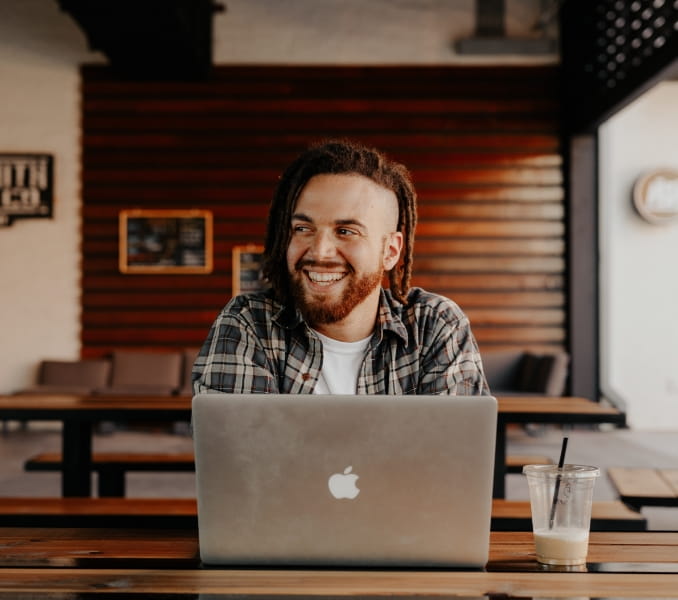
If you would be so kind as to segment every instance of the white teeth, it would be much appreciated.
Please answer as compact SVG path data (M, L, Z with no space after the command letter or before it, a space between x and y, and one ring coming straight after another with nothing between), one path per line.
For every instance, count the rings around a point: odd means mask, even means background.
M328 283L332 282L337 281L343 278L344 274L342 273L326 273L310 272L309 270L308 274L309 278L315 283Z

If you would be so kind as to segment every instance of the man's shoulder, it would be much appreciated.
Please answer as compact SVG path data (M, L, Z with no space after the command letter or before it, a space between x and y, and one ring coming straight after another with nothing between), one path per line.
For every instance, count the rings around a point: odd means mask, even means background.
M409 314L419 317L434 317L456 322L466 318L460 307L451 299L436 293L429 292L421 288L414 287L409 290L407 297L407 304L402 305L403 316Z
M263 291L238 294L231 299L226 306L226 308L233 307L241 308L248 307L274 309L278 310L280 308L280 304L275 298L269 289Z
M282 310L282 305L277 301L272 293L269 290L261 292L242 294L233 297L222 310L221 317L234 317L240 320L260 320L263 318L271 318Z

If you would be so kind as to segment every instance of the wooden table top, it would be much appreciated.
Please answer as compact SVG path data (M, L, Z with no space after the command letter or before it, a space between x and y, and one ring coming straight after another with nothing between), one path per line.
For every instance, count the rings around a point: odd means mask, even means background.
M678 590L678 532L591 533L588 570L580 572L546 571L536 563L531 533L495 532L491 534L490 560L486 571L404 570L388 569L279 569L200 568L196 531L0 528L0 595L39 593L41 598L63 598L65 594L161 594L186 595L204 593L238 595L338 596L359 595L381 597L385 595L431 597L462 595L472 596L501 595L509 598L564 597L675 598ZM606 572L600 565L619 565L618 572ZM653 565L661 568L642 573L643 565Z
M65 411L74 410L144 410L148 409L169 410L191 410L191 396L123 396L62 394L28 395L16 394L14 395L0 395L0 411L5 410ZM521 414L531 415L572 414L609 417L623 414L619 410L607 404L595 402L579 397L525 396L498 396L498 409L500 414L517 416Z
M146 410L150 409L163 410L191 410L191 396L172 396L88 395L66 394L16 394L14 395L0 395L0 410L57 411L76 411L129 410Z
M199 566L198 539L196 530L122 529L59 528L33 528L8 527L0 529L0 567L97 567L104 563L109 566L140 566L151 563L173 568ZM678 574L678 532L591 532L590 537L588 561L592 564L613 563L662 563L672 566ZM541 570L536 561L532 532L491 532L488 571L503 571L517 569L528 571Z
M167 569L38 569L12 568L0 570L0 594L37 594L42 598L64 598L68 594L101 594L124 597L142 597L146 594L168 594L162 597L186 597L195 598L196 594L222 594L226 597L272 596L303 597L309 596L334 598L348 596L384 598L384 596L430 598L458 596L520 598L580 598L603 597L628 598L675 598L678 587L678 574L584 573L536 573L449 572L318 570L252 570L218 569L185 570Z
M606 403L594 402L585 398L579 397L528 396L501 396L497 398L499 413L510 413L514 414L523 413L536 414L561 413L565 414L572 413L592 415L617 415L621 414L618 409Z

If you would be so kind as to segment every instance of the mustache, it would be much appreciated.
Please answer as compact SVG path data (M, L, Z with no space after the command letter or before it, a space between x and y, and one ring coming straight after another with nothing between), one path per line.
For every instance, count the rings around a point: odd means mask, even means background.
M304 268L309 268L314 267L318 268L331 269L341 268L352 272L353 268L347 263L336 261L317 261L309 259L300 259L295 265L295 271L300 271Z

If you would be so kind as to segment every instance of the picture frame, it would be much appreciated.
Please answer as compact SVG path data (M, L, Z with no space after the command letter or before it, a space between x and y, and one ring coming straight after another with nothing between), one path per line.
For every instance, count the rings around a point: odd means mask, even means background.
M119 215L119 270L125 274L205 274L213 271L213 219L211 211L198 209L188 209L184 210L166 209L149 210L143 209L122 210Z
M244 293L263 291L269 287L262 274L262 264L264 247L261 245L251 244L234 246L232 253L233 266L232 271L232 292L233 296Z

